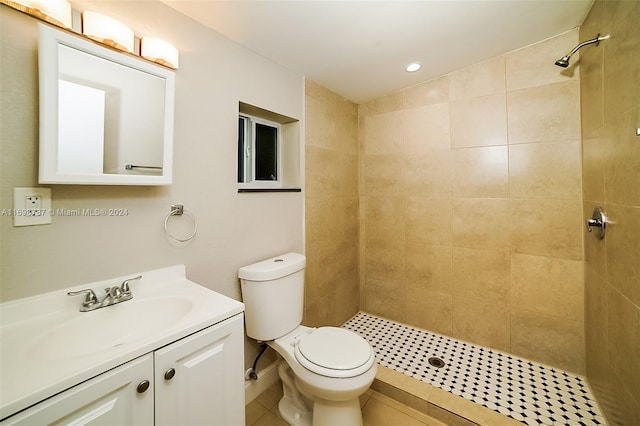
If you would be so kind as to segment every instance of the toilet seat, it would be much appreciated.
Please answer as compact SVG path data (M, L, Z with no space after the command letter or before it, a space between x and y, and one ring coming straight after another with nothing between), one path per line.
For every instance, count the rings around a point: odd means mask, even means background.
M296 345L294 353L297 361L308 370L324 376L336 378L345 378L357 376L367 371L375 361L373 349L363 338L352 332L341 328L333 327L321 327L303 337Z

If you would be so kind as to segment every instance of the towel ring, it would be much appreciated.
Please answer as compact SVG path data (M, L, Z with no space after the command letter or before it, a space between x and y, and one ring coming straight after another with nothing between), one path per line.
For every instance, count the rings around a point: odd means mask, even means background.
M197 232L197 222L195 216L188 210L184 209L183 205L179 204L175 204L171 206L171 211L166 217L164 223L164 228L167 236L172 239L178 242L187 242L193 239ZM168 223L169 219L173 216L180 216L184 213L188 214L193 220L193 224L194 228L192 233L188 237L184 238L179 238L175 236L169 231L168 227Z

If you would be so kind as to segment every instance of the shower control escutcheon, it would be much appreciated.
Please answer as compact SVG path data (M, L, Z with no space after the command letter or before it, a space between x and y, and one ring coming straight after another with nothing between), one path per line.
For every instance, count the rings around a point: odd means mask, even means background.
M607 222L607 218L601 207L595 207L592 214L592 218L588 219L586 224L587 226L588 232L593 232L593 233L597 239L603 239L605 235L606 226Z

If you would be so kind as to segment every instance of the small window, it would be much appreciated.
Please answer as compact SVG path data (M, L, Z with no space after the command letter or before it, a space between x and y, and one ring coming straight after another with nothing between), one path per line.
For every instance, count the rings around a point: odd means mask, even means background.
M239 102L238 109L237 160L237 179L238 193L267 192L301 192L301 177L300 120L243 102Z
M281 187L281 126L277 123L247 115L240 114L238 124L238 184L249 184L253 187L274 188Z

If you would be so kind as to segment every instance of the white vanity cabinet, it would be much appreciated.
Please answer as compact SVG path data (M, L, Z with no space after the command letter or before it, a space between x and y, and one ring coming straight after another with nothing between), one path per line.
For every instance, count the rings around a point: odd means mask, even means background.
M162 347L88 380L0 422L1 426L12 425L86 425L244 425L243 342L243 314L237 315Z
M155 366L155 424L171 426L180 425L244 425L244 391L243 368L244 363L243 348L243 315L238 315L217 326L212 327L187 337L154 352Z
M154 420L154 390L151 384L145 392L138 392L139 385L153 376L153 354L147 354L65 391L1 422L1 426L10 425L83 425L87 424L100 425L152 425Z

